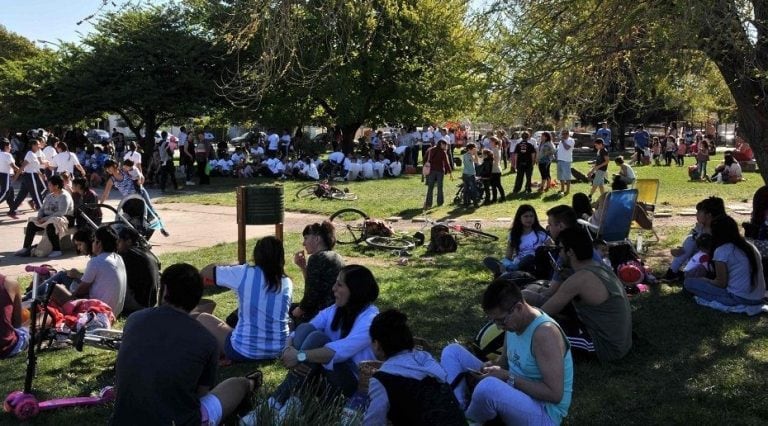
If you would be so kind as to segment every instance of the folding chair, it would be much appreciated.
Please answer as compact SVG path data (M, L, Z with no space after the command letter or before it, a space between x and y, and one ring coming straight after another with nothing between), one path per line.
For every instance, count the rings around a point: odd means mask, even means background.
M655 213L655 211L660 183L659 179L637 179L635 183L635 187L638 191L638 196L637 201L642 208L644 209L652 224ZM654 236L656 243L660 240L656 231L651 227L650 231Z
M638 196L638 189L628 189L608 192L604 201L603 214L600 223L596 226L582 219L578 219L578 223L590 231L590 235L602 239L608 243L629 242L628 239L635 207Z

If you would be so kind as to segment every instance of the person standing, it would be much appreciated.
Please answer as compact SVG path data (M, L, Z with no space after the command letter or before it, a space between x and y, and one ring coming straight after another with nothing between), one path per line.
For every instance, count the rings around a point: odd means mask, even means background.
M491 137L491 147L490 149L493 155L492 168L489 183L492 194L491 202L493 203L506 201L506 195L501 182L502 169L501 168L501 161L502 157L507 158L504 153L503 140L500 138L506 138L503 135L503 130L498 137ZM506 169L506 158L505 160L504 159Z
M533 167L533 165L536 161L536 148L529 142L530 134L526 131L521 134L521 140L517 145L515 149L515 169L517 172L513 193L516 194L520 192L522 188L523 180L525 178L525 193L531 193L531 182Z
M160 159L160 186L161 192L165 193L165 189L168 178L170 176L172 182L175 190L179 189L175 174L174 153L175 150L171 143L170 139L167 132L163 130L162 135L163 139L159 149Z
M602 139L599 138L594 141L594 145L597 152L597 157L594 165L589 173L592 177L592 183L589 195L590 200L591 199L595 191L599 190L601 197L605 191L604 186L608 168L609 158L608 151L605 147Z
M206 140L204 132L200 129L197 133L197 142L195 146L195 154L197 165L197 171L200 185L206 185L210 184L210 178L206 168L209 159L213 152L213 147L210 141Z
M276 156L279 148L280 139L277 134L275 129L269 129L269 135L267 138L268 145L267 148L267 155L271 158Z
M60 174L66 171L67 172L74 176L74 170L77 169L82 177L87 176L85 171L78 159L76 155L68 150L68 145L64 142L58 142L56 145L57 154L52 157L51 162L48 166L56 169L56 174Z
M598 139L598 138L603 140L605 148L609 151L613 150L612 149L612 135L611 130L608 126L607 120L600 122L601 128L597 129L594 134L595 138Z
M563 196L567 196L570 191L572 177L571 170L571 166L573 159L573 148L575 144L574 140L570 136L570 132L564 128L561 132L561 140L557 147L556 155L557 157L557 178L560 182L560 194Z
M11 181L12 179L11 174L12 170L15 177L18 175L20 170L16 165L12 154L11 153L11 142L6 138L2 138L0 141L0 204L4 201L9 205L9 216L11 216L14 198L14 190Z
M190 186L195 184L192 178L193 177L194 153L194 142L187 132L186 127L182 126L178 137L178 144L180 152L180 165L184 167L185 175L186 178L185 185Z
M444 176L447 174L452 177L452 169L448 155L448 143L444 137L438 143L438 145L427 150L425 162L430 164L430 172L427 176L427 184L428 188L426 198L424 205L424 209L428 209L432 207L433 195L433 190L437 185L437 207L442 206L444 202L443 185Z
M30 143L30 151L27 152L21 167L23 171L21 174L22 181L20 190L7 215L17 220L16 211L27 195L31 195L34 210L42 206L44 197L46 192L46 187L41 169L47 166L48 162L40 149L40 140L34 138Z
M469 207L470 201L477 208L479 205L479 197L476 179L476 165L480 163L480 161L477 155L477 147L474 142L471 142L466 145L466 151L463 155L462 161L463 163L462 179L464 187L463 198L463 207Z
M651 139L650 133L643 128L645 127L641 124L636 127L636 130L633 137L635 146L636 158L636 165L643 165L644 163L645 151L648 146Z
M541 193L548 191L552 185L551 172L550 173L551 164L554 160L556 149L552 141L552 136L550 132L543 132L541 136L541 141L537 152L538 166L541 177L541 184L538 191Z

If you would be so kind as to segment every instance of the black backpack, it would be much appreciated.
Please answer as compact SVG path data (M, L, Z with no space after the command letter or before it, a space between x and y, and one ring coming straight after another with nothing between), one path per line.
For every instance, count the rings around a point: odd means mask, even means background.
M447 226L439 224L433 226L430 231L430 241L427 250L430 253L444 253L455 252L458 246L455 238L451 235L450 230Z
M434 377L427 377L421 380L412 379L379 371L372 375L383 385L386 390L390 405L387 417L394 426L405 425L417 425L466 426L467 422L449 384L437 381Z

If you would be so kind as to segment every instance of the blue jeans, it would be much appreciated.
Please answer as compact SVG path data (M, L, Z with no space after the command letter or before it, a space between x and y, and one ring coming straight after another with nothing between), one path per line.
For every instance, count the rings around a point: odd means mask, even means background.
M717 287L711 284L709 280L702 278L694 277L696 278L686 278L684 281L684 288L693 294L709 301L715 301L727 306L746 305L758 305L762 304L762 300L753 300L747 299L731 294L724 288Z
M478 193L475 175L462 174L462 181L464 185L463 204L466 206L470 204L470 202L476 205L478 204Z
M699 161L697 164L697 168L700 176L703 180L707 174L707 161Z
M535 262L535 255L529 255L521 257L516 256L515 258L511 259L504 257L501 262L507 272L516 271L522 271L531 272L534 266Z
M291 395L302 388L304 384L312 381L315 377L322 376L325 380L330 390L329 395L332 397L341 393L347 398L354 394L358 387L357 367L351 359L344 362L334 363L331 371L316 363L309 363L313 370L304 378L289 370L285 378L272 395L280 404L284 404ZM303 323L296 328L293 338L293 347L301 351L320 348L331 341L329 337L309 323Z

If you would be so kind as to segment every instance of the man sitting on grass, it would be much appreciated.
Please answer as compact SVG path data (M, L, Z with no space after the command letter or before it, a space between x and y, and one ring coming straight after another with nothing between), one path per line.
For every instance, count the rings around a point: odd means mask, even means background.
M610 361L622 358L629 352L632 344L632 323L630 307L624 287L613 271L603 263L593 260L593 244L586 230L572 227L559 233L557 240L564 266L571 266L575 272L560 285L558 289L541 307L544 312L557 318L558 322L563 328L575 350L590 357L596 356L600 361ZM565 313L572 309L576 313Z
M188 314L199 304L203 291L203 281L197 269L187 264L176 264L166 268L161 277L161 286L164 290L164 302L162 306L143 310L132 315L126 322L121 346L117 356L116 375L117 397L110 425L217 425L234 412L240 403L261 385L261 373L257 371L245 377L229 378L215 386L219 355L216 339L197 321Z

